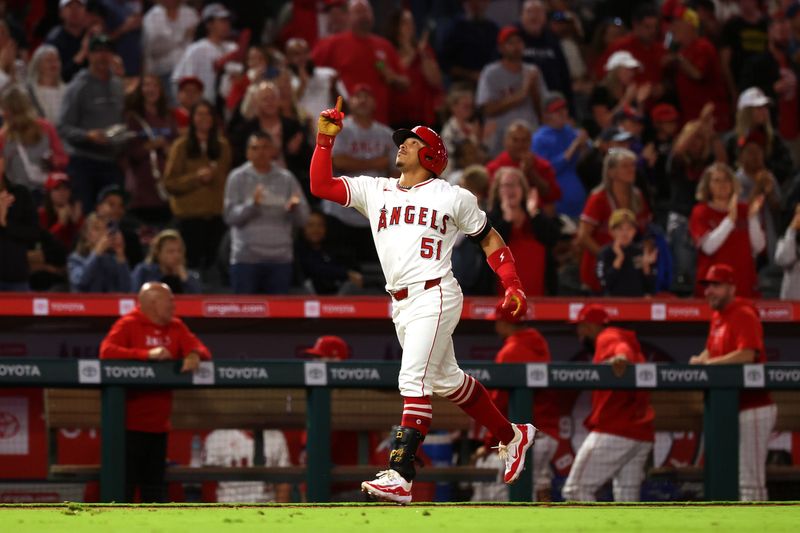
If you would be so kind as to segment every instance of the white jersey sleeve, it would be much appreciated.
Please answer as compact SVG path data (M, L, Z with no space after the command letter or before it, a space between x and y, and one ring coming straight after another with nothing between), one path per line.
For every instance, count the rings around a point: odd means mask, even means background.
M351 207L355 209L369 219L368 209L370 198L379 193L385 179L377 178L369 176L360 176L356 177L342 176L341 178L347 190L347 198L344 207Z
M478 205L477 198L469 191L455 185L456 196L453 205L453 211L455 225L465 234L470 237L478 235L483 231L488 223L488 218L486 214Z

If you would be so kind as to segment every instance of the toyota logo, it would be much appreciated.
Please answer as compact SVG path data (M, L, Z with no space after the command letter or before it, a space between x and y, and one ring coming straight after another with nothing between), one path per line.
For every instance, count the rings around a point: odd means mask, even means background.
M309 369L309 377L313 379L320 379L324 377L324 372L322 369L314 367L314 368Z
M85 366L81 368L81 373L84 377L88 378L92 378L94 377L99 373L98 369L94 366Z

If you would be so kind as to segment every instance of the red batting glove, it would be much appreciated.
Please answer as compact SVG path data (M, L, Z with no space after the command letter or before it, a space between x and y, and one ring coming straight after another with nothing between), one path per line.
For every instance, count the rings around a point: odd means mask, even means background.
M505 245L487 257L487 262L493 270L500 278L503 285L506 290L502 304L502 309L512 310L511 314L515 317L525 316L527 309L527 300L517 273L513 256L510 249Z
M511 315L515 317L525 316L527 309L527 299L525 294L521 287L515 287L513 286L506 289L502 305L502 309L511 310Z
M332 146L336 135L340 133L343 126L343 121L345 114L341 112L342 104L342 97L338 96L336 104L336 108L328 109L320 113L318 124L317 145L329 147Z

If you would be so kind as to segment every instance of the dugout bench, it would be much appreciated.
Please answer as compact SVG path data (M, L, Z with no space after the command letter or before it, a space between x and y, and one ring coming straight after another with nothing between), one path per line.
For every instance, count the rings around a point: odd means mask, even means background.
M307 468L298 470L253 472L257 479L260 474L282 476L273 480L306 478L308 501L328 501L332 479L361 479L366 470L332 469L330 454L330 429L388 429L396 420L401 406L396 391L397 362L367 362L227 361L203 362L199 372L181 375L178 362L148 363L129 361L5 359L0 374L0 386L95 389L94 400L79 407L62 394L48 392L48 424L52 430L60 425L100 427L102 438L101 465L99 475L102 501L120 501L124 493L124 413L126 388L176 388L176 427L209 426L215 415L220 419L213 427L239 427L243 429L304 425L307 431ZM736 365L697 368L684 365L639 364L628 367L622 376L615 376L608 365L574 364L465 364L464 369L489 388L509 389L509 416L517 421L529 418L535 388L570 389L647 389L653 391L659 429L682 430L703 428L705 448L715 452L705 457L704 471L705 497L709 500L737 500L738 496L738 390L753 387L782 390L775 395L779 402L779 428L798 428L798 393L783 396L783 391L800 391L800 366L788 364ZM434 427L464 429L466 419L453 407L437 401ZM228 405L229 413L221 412L211 390L242 388L241 399ZM511 501L530 501L532 491L530 476L523 476L510 488ZM454 466L453 476L480 480L483 474ZM298 394L292 412L286 413L286 390ZM429 469L424 478L443 479L448 472ZM175 479L188 473L173 469L170 474ZM186 405L200 414L187 414ZM367 475L374 473L374 466L366 468ZM230 472L240 479L241 472ZM64 467L60 475L70 474Z

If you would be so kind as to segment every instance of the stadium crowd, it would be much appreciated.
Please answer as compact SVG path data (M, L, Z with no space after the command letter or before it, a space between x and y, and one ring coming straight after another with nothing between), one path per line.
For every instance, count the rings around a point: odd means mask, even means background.
M637 296L659 294L702 295L699 281L714 263L733 265L738 296L800 299L800 100L797 76L800 66L800 2L790 0L668 0L651 4L605 0L389 1L299 0L213 3L176 0L35 0L3 2L0 23L0 161L0 291L136 292L147 281L164 281L177 294L203 292L341 294L382 293L383 282L366 218L310 194L308 173L317 114L345 96L347 118L332 158L336 175L397 175L391 129L426 124L441 132L451 158L442 178L473 191L512 250L527 294ZM464 239L453 254L454 271L466 295L494 294L498 289L478 246Z

